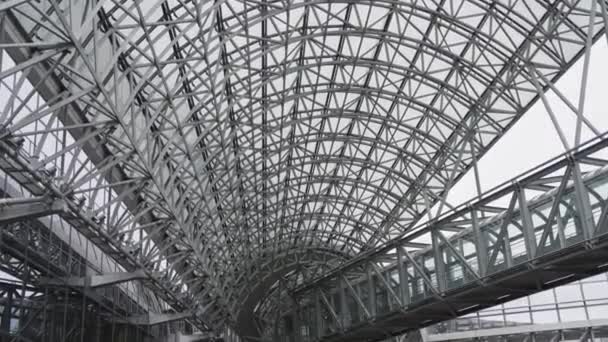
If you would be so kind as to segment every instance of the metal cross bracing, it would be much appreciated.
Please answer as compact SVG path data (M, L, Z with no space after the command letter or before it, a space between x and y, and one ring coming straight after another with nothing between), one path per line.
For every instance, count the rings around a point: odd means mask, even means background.
M493 328L480 329L476 327L467 331L449 333L433 334L429 334L423 331L388 339L384 342L423 342L462 341L505 341L514 342L518 341L527 342L539 342L543 341L547 342L568 341L603 341L608 335L608 321L604 319L598 319L594 320L581 320L574 322L529 324L525 325L515 324L511 326L501 326Z
M89 341L104 340L120 342L131 341L167 341L168 334L173 332L192 333L192 327L186 322L173 322L177 320L190 319L190 315L174 318L166 310L170 308L142 285L133 282L125 283L125 277L116 277L119 273L108 273L109 270L118 270L113 264L73 229L68 227L66 235L59 232L66 226L57 215L41 219L26 218L16 222L1 220L0 249L1 271L18 279L20 292L37 297L35 309L17 301L12 301L12 306L2 302L4 310L11 310L15 312L10 328L1 328L0 333L8 337L7 341ZM83 279L100 273L104 275L92 277L95 281L88 281L84 284L70 281L68 276L77 276L89 275ZM2 182L4 190L12 188L5 174ZM10 207L1 209L6 212ZM124 284L114 285L120 281ZM3 192L3 200L7 194Z
M120 323L114 320L121 315L106 306L87 300L88 296L63 289L53 289L43 288L23 282L1 279L0 284L0 302L2 306L2 315L0 323L0 340L9 342L20 341L36 342L53 341L64 341L68 342L87 341L106 341L121 342L134 341L138 342L159 341L177 341L158 337L165 336L177 329L183 329L182 324L170 323L161 324L151 327L138 327L137 325Z
M56 340L69 341L104 340L120 342L125 341L143 341L150 338L162 338L172 331L182 331L189 326L183 323L168 323L162 320L154 326L134 322L133 317L169 309L154 294L133 283L109 286L113 283L101 287L95 284L85 285L73 285L62 280L62 276L78 276L105 273L112 268L112 263L87 242L72 228L67 228L67 234L60 234L65 225L57 215L39 219L25 217L18 221L7 220L4 214L0 222L0 266L3 276L11 275L19 284L14 286L22 296L35 297L35 307L11 299L11 292L2 292L2 309L14 313L3 321L11 321L0 329L3 341L45 341ZM13 188L7 175L2 175L2 212L10 212L11 207L6 204L9 193L14 196L19 190ZM55 280L51 285L45 279Z
M607 314L608 310L608 294L605 290L606 282L608 278L606 272L560 286L475 312L450 320L442 322L420 330L420 334L425 342L448 340L493 339L503 336L524 337L530 333L544 336L561 331L583 331L587 328L592 328L598 331L605 331L608 326ZM599 338L603 336L597 334L591 338Z
M98 244L101 248L100 252L106 256L120 262L120 269L133 271L143 269L138 263L127 263L124 258L134 259L138 252L137 248L128 244L115 246L116 242L109 239L103 233L101 229L91 230L103 223L103 218L96 217L90 206L85 213L77 213L82 216L75 216L69 213L70 206L81 209L85 200L83 196L74 201L74 198L62 199L68 208L58 211L65 223L76 229L81 233L80 238L84 238L93 243ZM29 155L18 149L11 159L3 159L0 164L7 174L21 183L25 194L42 194L46 191L40 182L45 183L53 178L48 176L48 170L42 171L42 178L31 177L27 170L31 165ZM176 286L163 274L154 273L148 268L146 273L151 281L147 284L153 291L154 296L160 296L162 302L168 302L175 311L183 307L171 301L171 292L162 289ZM61 273L52 273L47 275L52 278L61 276ZM57 195L52 193L43 195L47 197L56 197ZM199 320L200 327L205 327ZM100 244L101 241L110 243ZM53 234L51 231L46 234Z
M24 221L3 225L0 243L0 255L3 271L21 280L14 287L21 292L37 298L35 307L21 307L22 303L16 300L12 302L12 307L3 303L4 310L14 310L18 318L11 318L14 322L10 329L0 329L11 337L6 341L19 341L25 338L30 341L65 340L74 341L89 340L97 337L115 341L122 341L129 336L133 339L138 340L166 335L167 324L150 327L139 327L134 324L125 324L120 320L126 320L130 317L147 312L155 307L153 299L147 299L147 305L143 305L141 297L137 300L132 299L134 294L142 296L140 292L122 287L107 287L96 289L65 286L43 286L40 281L45 276L56 277L67 274L79 275L94 271L94 267L88 263L86 259L72 251L70 246L37 221ZM106 329L106 336L98 329ZM39 324L47 329L36 327Z
M483 1L479 0L361 1L212 1L158 0L144 1L0 0L0 149L4 154L2 169L27 187L32 197L47 195L65 202L68 210L60 215L128 271L143 269L151 278L147 285L179 312L193 310L196 325L220 331L224 325L238 326L242 320L254 321L253 311L262 306L257 296L279 280L291 289L364 252L412 230L435 203L442 202L451 187L581 56L588 57L590 45L600 37L608 20L605 1ZM577 146L583 128L598 133L577 107ZM247 326L238 333L250 334Z
M19 222L3 226L0 244L0 256L3 262L2 271L23 279L12 286L13 292L3 292L1 297L3 310L13 312L9 318L2 318L7 325L0 328L3 341L43 341L58 340L71 341L92 340L96 336L104 336L100 329L105 329L107 334L103 338L114 341L123 341L125 332L135 340L141 341L145 338L163 335L164 326L149 327L138 327L134 325L120 325L117 320L122 317L128 317L145 310L122 289L118 288L90 289L71 288L67 286L49 287L39 285L39 278L44 275L55 276L68 273L83 274L87 268L86 261L69 252L69 246L62 242L46 228L34 222ZM27 296L30 300L19 300L10 296L16 293ZM0 282L0 288L4 288L4 283Z
M605 271L608 266L608 161L608 140L604 136L557 160L547 163L464 205L409 234L369 253L358 262L333 272L321 280L292 293L292 305L271 304L274 310L284 310L282 326L265 334L274 333L294 341L366 341L379 340L438 322ZM275 298L286 298L277 289Z
M160 258L157 254L164 252L167 247L155 247L148 239L155 239L159 236L144 237L139 233L139 244L128 241L134 231L153 228L157 234L166 223L161 219L150 219L148 210L141 206L136 208L131 197L142 186L140 178L126 178L123 170L115 167L121 157L108 153L104 146L98 147L104 137L97 131L88 130L95 124L83 122L84 118L71 100L61 101L54 106L47 106L46 102L49 97L51 102L63 97L63 93L54 94L58 85L54 83L53 75L43 69L28 70L27 74L21 74L19 65L15 65L2 76L12 80L16 71L21 75L19 83L5 84L12 93L4 112L11 122L17 112L28 110L30 105L45 107L37 109L53 117L41 123L35 120L33 135L43 134L44 138L31 138L32 132L14 136L7 131L3 132L3 149L7 152L3 167L13 177L25 185L33 195L50 192L52 196L63 197L69 192L68 204L71 210L75 210L76 216L65 212L65 219L83 232L84 236L100 246L106 254L116 259L128 270L142 268L141 261L136 260L137 253L148 253L150 259ZM154 275L153 289L177 310L189 308L177 281L173 278L176 274L167 272L161 277ZM19 44L7 43L13 58L31 61L29 57L19 53L30 53ZM100 228L105 215L111 216L123 229L119 232ZM2 38L12 40L11 33L18 34L8 22L10 14L4 12ZM67 173L74 177L69 185L81 187L76 191L67 188L65 183L55 181L64 178L68 180ZM33 82L37 87L22 93L16 86ZM7 53L3 53L3 68L13 62ZM138 209L137 215L126 217L125 205L132 210ZM159 268L160 260L157 265L145 265L148 274ZM96 124L111 130L111 121ZM57 168L64 168L68 170L56 178ZM48 155L49 159L38 162L41 153ZM106 175L116 182L108 184L105 180ZM198 319L199 328L204 329L204 324ZM141 222L146 224L136 225L134 220ZM46 165L52 159L54 166ZM39 124L43 131L36 131ZM41 68L36 63L33 67Z
M608 335L608 329L605 325L593 326L594 322L587 322L590 326L578 326L570 327L566 324L557 324L552 327L548 324L549 328L542 324L530 326L529 332L518 332L517 329L500 329L490 332L489 336L482 335L487 331L483 331L473 339L477 341L509 341L514 342L518 341L527 342L537 342L546 341L550 342L565 341L577 341L584 342L603 341ZM465 338L463 339L452 339L449 341L470 341L474 338ZM429 339L424 342L433 342L446 341L438 338L439 339Z
M415 332L405 335L388 339L384 342L413 342L474 341L537 342L578 341L603 341L608 335L608 322L604 319L599 319L595 320L580 320L575 322L530 324L524 325L514 324L511 326L503 326L492 328L480 329L476 327L467 331L456 332L452 333L430 334L423 332Z
M32 198L28 201L21 198L29 191L2 172L1 183L2 187L0 205L0 270L20 280L24 292L31 287L36 290L31 294L38 297L38 310L30 311L25 308L18 309L21 304L14 302L12 310L17 312L10 329L0 331L9 334L8 341L18 341L26 337L29 342L51 340L78 341L99 339L118 342L127 341L147 341L151 338L160 341L170 338L169 333L177 331L192 333L192 327L186 322L172 323L177 320L190 320L192 315L180 313L178 317L172 318L167 304L156 294L143 286L129 281L139 279L148 280L143 271L111 273L122 269L58 216L54 205L44 211L44 206L48 201L45 195L42 199ZM31 208L41 208L40 214L21 213L24 203Z
M63 201L68 207L58 212L63 220L62 225L66 225L82 234L78 235L78 239L87 239L85 254L89 248L88 243L94 243L100 246L100 250L90 252L90 255L82 254L73 251L69 253L89 261L87 258L93 259L93 253L97 260L110 257L112 262L119 261L116 271L127 270L134 272L143 269L147 281L147 286L152 292L153 301L162 303L156 309L167 309L163 304L167 303L171 307L181 313L189 310L179 310L186 305L178 305L171 296L175 296L171 291L175 292L180 290L177 284L173 283L167 275L160 272L153 273L153 270L147 269L136 262L132 263L125 262L125 257L134 260L140 252L137 247L130 244L116 246L117 242L111 240L103 234L102 230L86 230L97 227L104 220L91 213L91 207L87 209L84 216L73 216L69 211L69 205L74 205L74 198L64 198ZM24 186L21 190L25 194L41 194L43 190L39 181L48 182L49 178L28 178L29 156L20 149L17 154L13 155L15 163L10 165L10 158L0 161L1 167L7 171L7 175L20 182ZM61 272L47 274L48 279L57 279L63 275ZM200 327L204 327L201 321L195 319L194 313L189 315L189 320L194 320ZM75 205L80 209L84 202L82 197L77 200ZM62 253L73 248L72 243L65 245ZM45 234L52 236L56 233L52 231L47 226ZM154 307L146 306L143 311L154 310ZM43 197L53 197L57 194L47 194ZM106 244L99 244L100 240L110 242ZM49 255L41 254L42 260ZM93 270L92 275L101 271ZM45 170L43 177L49 172ZM141 298L136 294L136 300ZM183 301L183 295L178 298ZM6 180L3 187L7 187Z
M36 282L39 286L43 282L60 285L71 286L64 280L84 275L97 280L93 283L82 284L75 287L87 287L91 288L110 285L135 279L148 279L143 272L130 272L135 276L118 281L114 275L120 275L121 267L114 261L97 248L57 215L66 209L63 201L50 200L50 196L32 197L27 199L28 190L4 173L0 172L0 182L2 186L0 204L0 225L8 235L4 238L9 240L1 247L17 254L13 255L17 263L23 264L24 259L37 257L39 261L34 268L25 268L33 272L35 268L39 271L29 274L24 270L18 273L16 268L5 268L4 271L20 279L28 279ZM149 301L143 298L150 295L150 290L147 294L129 289L123 289L128 297L144 310L156 309L161 310L166 309L159 306L159 302ZM102 278L109 276L115 280L104 283ZM33 248L29 254L25 252L29 247Z
M469 341L473 340L480 341L498 340L519 341L569 341L595 341L595 339L601 340L608 337L608 320L604 319L586 320L582 319L577 321L569 322L542 323L536 324L513 324L509 326L504 326L502 321L495 328L488 324L489 328L477 329L471 329L467 331L454 332L450 332L442 334L421 334L421 340L425 342L458 341Z

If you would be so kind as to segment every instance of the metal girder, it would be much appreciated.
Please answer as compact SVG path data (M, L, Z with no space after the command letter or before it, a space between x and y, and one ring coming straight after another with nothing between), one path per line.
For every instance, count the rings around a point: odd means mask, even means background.
M39 282L43 285L65 286L94 288L108 286L135 280L142 280L149 279L149 275L142 270L138 270L131 272L127 272L107 273L99 275L90 275L82 277L52 278L42 278Z
M0 250L1 270L21 279L28 279L37 285L49 276L65 276L98 271L89 265L87 260L83 257L70 250L70 246L52 233L48 228L44 227L37 221L30 221L26 222L18 222L2 226L2 233L0 237ZM145 310L141 303L125 294L123 289L108 291L85 291L80 290L91 302L95 302L113 314L119 316L134 309ZM64 284L64 289L70 288ZM78 286L73 288L79 290Z
M85 329L95 329L99 335L99 321L102 316L104 321L109 317L124 317L146 309L145 304L153 306L153 302L145 303L135 300L126 293L124 288L118 287L98 290L92 289L87 290L65 286L52 290L40 285L39 282L43 277L64 275L95 271L84 258L71 251L71 247L36 220L3 224L0 236L0 250L1 270L13 276L27 281L10 283L0 282L0 289L8 289L23 296L10 302L10 290L5 297L0 296L0 300L6 310L7 306L13 313L13 318L28 315L22 321L16 335L27 336L35 332L39 323L47 324L48 329L43 335L54 340L62 330L67 328L82 332L83 318L79 311L83 304L99 317L92 320L87 319ZM57 323L58 328L50 328ZM24 298L25 293L29 298Z
M145 314L129 317L125 320L117 320L119 322L137 325L145 325L147 326L154 325L187 319L193 316L193 312L171 313L154 313L150 312Z
M29 220L41 217L65 212L67 208L65 201L58 199L54 199L46 197L40 197L36 198L8 198L0 199L0 224L7 224L23 220Z
M219 339L214 336L210 334L206 334L202 333L200 334L196 334L186 335L178 333L179 334L173 334L168 336L159 342L206 342L223 341L227 341L225 340Z
M126 340L134 342L162 341L166 334L162 334L162 330L155 327L147 327L113 323L110 317L120 317L119 306L123 305L119 296L115 296L115 307L105 307L91 298L90 294L74 292L64 289L52 291L24 281L10 280L3 280L0 284L0 301L3 307L0 325L0 333L2 341L43 339L53 341L77 342L82 340L119 341Z
M74 44L63 41L39 46L24 37L24 29L12 15L26 13L43 21L51 18L38 13L37 5L31 6L23 1L14 5L23 5L14 12L7 12L11 7L3 8L2 33L0 37L0 49L6 49L7 55L0 59L6 61L9 55L18 66L3 72L1 78L9 77L18 72L24 72L19 83L8 89L12 93L2 119L6 119L8 109L12 104L18 107L19 86L30 83L36 85L35 89L26 95L26 99L38 96L53 105L31 114L33 120L43 121L52 116L51 122L43 124L44 128L31 132L26 125L24 133L22 125L33 122L28 117L16 125L9 125L5 122L1 123L0 141L6 142L7 156L27 156L16 164L7 163L1 166L12 176L19 180L34 194L45 193L50 180L47 173L40 169L49 165L58 173L57 181L67 176L66 171L57 164L58 160L69 160L68 167L75 179L68 185L60 181L56 183L59 193L71 203L70 210L78 208L77 216L85 220L72 220L75 226L82 229L84 225L108 225L112 222L103 222L106 216L103 211L114 212L113 219L121 219L120 225L128 232L122 232L115 228L109 229L113 236L109 236L104 232L89 232L84 236L94 236L91 240L126 268L132 270L141 269L142 265L134 259L133 251L149 249L158 245L164 252L164 257L178 272L179 281L192 281L192 269L198 265L188 265L186 259L175 257L181 253L176 250L176 242L164 235L170 220L156 218L141 202L138 191L148 177L144 175L127 175L121 165L134 152L123 148L117 154L104 144L108 139L108 134L116 129L116 120L105 116L105 112L100 114L101 120L89 120L82 112L92 104L88 101L80 102L84 96L94 96L91 89L77 91L66 99L62 97L73 86L63 84L57 80L57 74L47 70L50 57L74 48ZM167 281L178 281L173 274L159 276L157 271L147 270L154 288L164 290L156 291L177 309L190 306L180 299L184 296L173 292ZM29 137L44 135L32 156L23 152L22 146L34 143ZM126 246L127 238L138 234L139 230L149 233L149 239L140 239L138 248L131 245ZM74 166L79 158L93 164L97 168L77 177L82 171L83 164L78 171ZM117 215L116 206L125 205L134 215L128 219ZM38 154L50 148L49 140L55 143L59 140L64 141L55 145L55 153L40 159ZM100 205L93 203L109 193L117 194L111 202ZM88 9L78 4L70 7L71 15ZM48 51L43 58L35 54L38 48ZM71 146L66 146L66 140L75 139ZM208 295L200 295L198 300L205 301ZM36 172L32 180L27 170ZM205 325L199 320L200 328L205 330ZM51 128L47 126L58 123L58 127ZM56 39L45 35L45 39ZM61 136L57 132L69 133ZM52 7L51 2L43 5ZM166 229L159 233L159 227Z
M558 334L563 331L574 330L585 332L589 329L600 328L608 329L608 319L598 319L594 320L587 320L539 324L525 324L513 326L507 326L499 328L481 329L474 329L464 332L453 332L438 334L429 334L425 336L424 341L429 342L464 340L468 340L482 338L488 338L498 336L510 336L511 339L516 335L527 335L532 333L537 334L551 332Z
M602 155L608 151L608 135L604 135L505 184L406 235L370 252L365 259L340 269L338 278L326 278L293 293L299 304L296 315L316 307L320 302L317 294L320 290L329 298L342 298L365 314L350 313L349 324L336 324L340 319L321 315L299 320L299 325L284 337L292 338L311 327L323 332L312 338L319 341L357 341L382 340L388 335L393 336L438 322L605 271L608 264L608 222L605 218L608 211L608 163L602 167L586 164L586 157ZM407 252L408 241L431 241L432 245L425 249ZM321 301L330 311L343 312L340 299L331 303L326 300ZM576 168L586 171L580 173L570 172ZM344 282L349 290L343 294ZM544 192L537 190L542 183ZM370 268L378 271L369 273Z
M5 99L0 110L0 149L8 155L0 161L0 167L24 185L33 197L48 193L65 199L70 213L62 216L128 271L144 269L151 279L146 285L177 310L208 308L206 317L195 317L198 327L217 329L238 321L235 310L252 287L250 281L266 278L258 264L312 247L336 252L331 265L366 252L413 229L435 203L444 208L448 191L581 56L587 77L591 44L600 38L607 22L606 3L536 0L531 6L522 1L344 1L144 1L13 0L0 2L0 85ZM410 247L449 246L433 256L439 270L447 257L466 263L457 253L461 247L441 237L461 228L454 224L425 242L410 241L403 256L409 260ZM290 290L327 272L327 266L319 262L290 273L284 281ZM400 280L418 276L434 297L444 293L447 283L434 290L428 268L400 269ZM575 110L577 146L584 126L598 133L584 116L583 102L567 107ZM468 268L467 273L484 277L488 271ZM495 252L484 264L495 264ZM589 212L582 216L589 229ZM263 306L271 317L278 312ZM499 254L512 253L506 245ZM491 238L479 233L477 241ZM542 239L554 242L552 234Z

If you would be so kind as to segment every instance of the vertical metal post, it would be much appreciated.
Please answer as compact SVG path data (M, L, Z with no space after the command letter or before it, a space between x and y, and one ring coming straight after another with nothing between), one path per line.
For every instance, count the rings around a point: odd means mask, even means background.
M503 237L504 254L505 262L508 268L513 266L513 258L508 230L508 223L505 229L505 233Z
M61 340L67 339L67 324L69 319L67 313L69 309L69 305L68 301L70 298L70 290L68 286L65 286L65 297L63 305L63 313L62 326L60 335ZM67 267L67 273L72 276L73 268L72 270L73 260L72 249L70 248L68 252ZM69 231L68 237L68 241L72 242L73 227L70 226Z
M432 243L434 255L435 270L438 289L441 294L447 289L447 277L446 270L440 243L439 238L436 233L435 229L431 230L432 239Z
M470 208L471 214L472 223L473 231L475 238L475 245L478 263L478 271L480 276L483 277L487 275L488 260L487 243L487 239L484 233L480 229L476 211L475 208Z
M592 238L594 234L594 224L593 215L590 202L589 195L582 179L582 176L579 164L575 160L572 171L575 193L575 204L583 232L584 239L588 240Z
M42 341L43 342L49 341L53 341L54 337L55 329L55 324L54 319L55 315L53 311L55 311L54 306L49 305L49 298L51 294L48 287L44 287L44 299L43 306L44 304L43 315L43 321L42 325L44 328L44 335ZM51 262L51 258L47 258L47 266L50 270ZM50 217L50 225L52 226L55 221L54 217Z
M30 262L30 248L25 248L25 258L23 268L25 272L24 276L22 280L20 291L20 298L22 299L26 297L26 287L30 279L31 273ZM26 319L26 313L28 312L22 302L19 306L18 332L17 335L20 335L27 327L28 323L30 323L33 318ZM32 236L34 233L29 230L27 230L30 241L35 241L35 237ZM43 238L41 233L38 229L37 233L39 240ZM15 293L17 290L15 288Z
M399 284L399 293L401 296L403 306L406 307L409 305L410 301L408 278L407 269L404 261L402 248L398 246L396 248L398 260Z
M320 301L319 290L315 288L314 293L314 304L315 319L314 317L315 326L314 331L315 329L315 335L319 340L322 336L322 318L320 305Z
M366 284L368 291L368 300L369 312L372 316L372 317L376 316L377 312L376 294L375 289L372 270L371 265L366 265L366 276L367 280Z
M350 325L349 319L350 315L348 306L346 300L347 300L345 292L345 284L343 284L343 280L339 277L337 278L338 284L338 289L340 298L341 306L342 323L342 327L345 328Z
M96 313L96 329L95 342L101 342L102 327L101 316L98 311L99 311L99 307L96 305L97 312Z
M555 220L557 225L557 232L559 241L561 248L565 248L566 246L565 228L560 216L559 211L556 214ZM560 199L561 198L557 198L554 200L559 201Z
M11 326L12 313L13 299L13 295L14 289L10 288L6 290L6 296L7 296L3 311L1 320L0 325L0 330L6 335L2 340L4 342L10 341L10 335L9 337Z
M294 341L297 342L301 342L302 340L302 332L301 323L299 318L300 314L299 312L300 308L298 307L294 310L293 315L293 321L294 337Z
M80 342L85 342L85 331L87 331L87 329L85 329L86 315L87 306L86 297L85 292L86 294L87 289L85 288L82 292L81 314L80 331L81 335ZM85 259L89 259L88 251L89 253L89 243L87 240L85 243ZM86 276L86 268L83 275ZM89 335L86 339L90 339Z
M534 228L530 213L527 204L525 196L524 189L519 186L516 189L518 196L522 224L522 228L527 254L529 260L534 259L536 255L536 240L534 232Z

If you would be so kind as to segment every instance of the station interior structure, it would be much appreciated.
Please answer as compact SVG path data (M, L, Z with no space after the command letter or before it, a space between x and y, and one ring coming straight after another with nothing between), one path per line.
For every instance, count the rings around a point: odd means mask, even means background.
M608 341L608 92L608 0L0 0L0 342L251 342L382 341L409 342L470 341Z

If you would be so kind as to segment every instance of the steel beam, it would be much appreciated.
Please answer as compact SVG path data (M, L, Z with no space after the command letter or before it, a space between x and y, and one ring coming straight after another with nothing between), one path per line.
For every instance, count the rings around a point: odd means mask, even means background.
M350 278L343 278L354 297L362 288L368 291L359 305L366 309L367 316L361 323L345 325L342 333L327 333L318 339L322 341L353 341L380 340L383 335L396 335L510 300L604 271L608 260L608 234L598 227L604 220L582 220L586 216L594 215L600 217L608 213L608 192L604 185L608 183L608 164L603 167L584 165L587 156L600 155L608 150L608 135L590 142L573 153L569 152L482 196L474 202L464 204L453 212L432 221L418 230L386 245L358 263L342 269ZM371 264L384 265L376 271L379 277L391 277L399 283L402 306L398 308L382 308L374 298L374 294L383 292L383 282L371 282L369 268ZM303 307L322 288L328 296L339 296L343 286L335 277L295 293ZM539 249L537 239L544 241L546 236L556 236L559 229L565 229L563 242ZM404 247L409 241L431 240L432 247L421 250L409 252ZM572 182L570 170L574 167L587 170ZM555 217L545 217L558 205L563 207ZM487 263L484 277L479 277L480 262ZM323 319L315 316L315 326L324 324ZM527 198L523 193L536 191L532 198ZM408 277L408 270L412 270L413 275ZM538 189L544 189L544 193L538 194ZM484 244L482 249L475 244Z
M163 338L158 342L206 342L219 341L222 339L219 339L212 334L203 333L187 335L179 333L175 333Z
M593 320L588 320L564 322L541 324L526 324L496 328L484 329L472 329L468 331L443 333L439 334L428 334L425 338L425 342L434 342L460 340L469 340L487 338L497 336L519 335L539 332L556 331L604 327L608 327L608 319L595 319Z
M54 199L43 197L37 197L35 198L27 198L19 199L9 198L0 200L0 224L7 224L22 220L28 220L55 214L63 213L67 210L67 206L64 200L58 199Z
M313 245L342 253L345 259L360 255L413 230L437 202L441 212L451 188L535 102L548 85L554 83L584 54L584 79L577 113L576 144L580 143L587 73L591 45L605 31L596 17L596 3L589 9L585 2L554 1L538 6L521 6L521 2L471 1L456 7L444 0L430 6L393 0L364 3L348 1L238 3L238 9L222 1L208 8L195 1L149 2L13 1L0 4L0 49L11 58L1 62L0 79L9 97L0 112L0 149L10 155L0 165L34 195L48 193L65 198L70 211L61 217L128 271L144 268L151 279L146 285L177 311L208 306L212 319L197 317L197 326L221 329L224 323L253 319L253 310L235 318L239 304L253 282L264 283L258 267L260 260ZM403 243L399 272L401 304L417 305L422 300L439 302L445 311L420 313L431 320L459 313L445 297L463 284L473 287L460 267L475 275L476 290L504 266L534 268L547 251L536 247L534 214L522 191L515 221L500 234L504 248L491 251L481 246L496 235L483 223L490 215L479 206L448 226L438 227L427 241L435 253L427 253L424 241ZM368 281L362 286L356 272L340 273L350 292L374 318L380 314L370 267L365 267ZM289 274L284 282L298 286L327 271L326 265L308 265ZM591 213L582 208L581 188L574 208L583 218L585 242L593 235ZM480 232L474 236L456 236L453 245L450 234L471 233L463 222L478 219ZM51 177L40 168L55 164L59 177ZM464 246L472 240L478 255L465 255ZM90 201L87 211L68 194ZM64 279L85 287L92 279ZM525 243L528 252L522 255L513 241ZM389 257L375 262L383 267L395 261ZM601 1L602 16L606 24L606 3ZM162 278L151 274L160 268L165 272ZM285 32L276 22L287 20ZM563 243L575 243L565 233ZM533 65L535 82L528 78ZM322 19L331 13L331 25ZM332 266L343 260L327 259Z
M129 317L125 320L116 320L117 323L125 323L129 324L138 325L150 326L159 324L172 322L187 319L193 317L193 312L183 312L181 313L148 313Z
M43 278L39 281L41 285L78 287L93 288L108 286L130 281L137 280L149 279L150 277L144 270L137 270L132 272L127 272L107 273L99 275L91 275L83 277L52 278Z
M142 198L132 191L138 187L128 186L132 180L118 163L122 158L104 144L107 133L107 128L116 124L115 120L110 121L93 119L94 125L86 119L80 101L91 92L79 90L68 96L69 101L64 98L44 113L37 112L34 114L41 117L45 114L60 113L57 117L62 124L57 131L66 132L77 141L69 148L60 149L52 157L66 155L71 159L74 150L84 152L89 160L103 173L98 174L110 185L102 190L119 194L120 203L125 204L137 219L139 224L158 245L168 245L165 251L167 259L180 274L187 274L192 277L191 267L196 267L183 258L173 261L173 256L179 253L170 238L164 234L157 234L153 231L156 219L150 210L141 210ZM17 1L9 6L0 6L2 19L0 23L0 47L9 54L18 66L8 71L12 73L18 70L35 86L35 94L41 96L44 101L52 101L70 91L71 86L64 84L50 68L50 58L75 48L74 42L63 42L59 44L47 44L51 51L41 57L37 52L36 46L31 46L30 37L23 26L28 24L19 21L18 17L8 11L13 7L23 11L34 20L46 21L50 18L31 8L40 8L40 4L30 6L29 1ZM78 229L92 242L125 268L129 270L140 268L144 265L125 249L123 243L107 233L112 231L108 225L103 225L83 209L67 200L70 209L79 208L63 218ZM33 157L29 156L18 162L8 159L24 157L26 153L13 144L2 144L8 157L1 167L18 180L34 195L49 192L57 194L58 190L54 183L49 181L47 175L41 175L37 162L32 163ZM181 309L193 304L180 299L160 277L154 277L148 286L174 307ZM104 12L100 7L91 12L81 3L69 3L70 11L60 14L96 17ZM13 131L14 127L3 122L0 137L5 138L18 135L24 132ZM210 322L203 323L199 316L195 320L200 329L205 329ZM102 55L101 59L107 59L111 50L105 49L97 50ZM63 184L60 193L70 192L72 184ZM33 134L41 134L46 137L38 140L44 142L47 135L53 134L62 135L52 131L44 133L40 131ZM58 11L48 2L43 4L48 11ZM92 189L87 192L93 198L101 191ZM199 294L200 301L209 299L207 294ZM59 176L65 176L66 169L58 169ZM39 144L35 150L42 150L45 145ZM55 38L45 34L42 40ZM82 71L83 65L78 65L73 68ZM90 174L91 180L95 178L94 172ZM62 32L70 36L74 32ZM18 88L9 90L17 93ZM97 132L90 128L97 128ZM110 203L103 205L109 207Z

